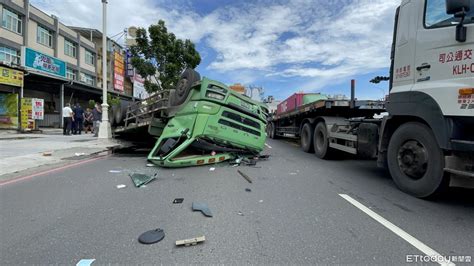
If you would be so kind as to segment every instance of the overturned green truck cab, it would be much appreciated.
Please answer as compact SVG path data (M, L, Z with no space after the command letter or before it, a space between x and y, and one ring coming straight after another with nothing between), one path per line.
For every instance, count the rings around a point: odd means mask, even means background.
M182 102L168 109L162 118L154 118L150 126L149 133L159 138L149 155L148 160L161 167L181 167L211 164L235 158L240 155L255 155L263 150L266 138L265 129L268 112L265 105L254 101L229 89L225 84L205 78L201 79L185 77L177 86L176 91L171 92L170 101Z

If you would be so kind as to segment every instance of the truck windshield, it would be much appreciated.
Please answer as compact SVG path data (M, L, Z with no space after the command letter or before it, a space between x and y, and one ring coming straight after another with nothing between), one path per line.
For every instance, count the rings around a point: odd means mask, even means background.
M460 21L460 18L456 18L452 15L448 15L446 12L446 7L445 0L427 0L425 12L425 26L428 28L433 28L450 26L455 25ZM464 22L466 24L474 23L474 1L471 1L471 7L469 12L468 12Z

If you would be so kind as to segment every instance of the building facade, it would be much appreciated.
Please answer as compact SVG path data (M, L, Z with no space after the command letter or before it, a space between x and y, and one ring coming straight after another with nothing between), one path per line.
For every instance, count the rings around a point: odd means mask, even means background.
M40 98L44 100L45 110L45 116L43 120L38 122L40 126L60 126L62 121L61 116L62 107L67 102L74 103L79 102L85 104L90 100L100 101L101 90L97 86L97 49L95 44L60 22L57 17L48 15L30 4L28 0L0 0L0 15L1 19L0 32L0 62L6 65L23 68L25 72L24 83L19 97ZM10 93L4 89L2 93Z

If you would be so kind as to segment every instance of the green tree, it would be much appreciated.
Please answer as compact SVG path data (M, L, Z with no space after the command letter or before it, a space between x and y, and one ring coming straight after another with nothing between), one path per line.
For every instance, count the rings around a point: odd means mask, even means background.
M168 31L163 20L159 20L158 24L149 26L148 31L142 27L137 30L136 45L131 47L132 58L131 62L136 69L138 74L145 78L145 89L150 93L159 90L160 86L150 81L153 79L159 80L163 89L171 89L176 85L182 72L187 68L194 68L202 61L199 52L195 49L195 45L189 39L183 40L176 37L173 33Z

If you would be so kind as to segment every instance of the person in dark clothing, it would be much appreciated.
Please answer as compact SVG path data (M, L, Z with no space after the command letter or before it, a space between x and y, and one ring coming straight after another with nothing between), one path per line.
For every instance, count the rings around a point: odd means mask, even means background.
M102 112L99 104L96 104L96 105L92 112L93 118L93 124L94 136L96 137L98 136L99 126L102 119Z
M84 130L87 135L88 131L92 133L93 132L92 128L93 122L93 115L90 109L91 108L87 108L85 113L84 114Z
M73 111L74 112L75 130L75 134L79 134L80 135L83 129L84 114L84 110L83 109L80 105L81 104L77 103L76 106Z

